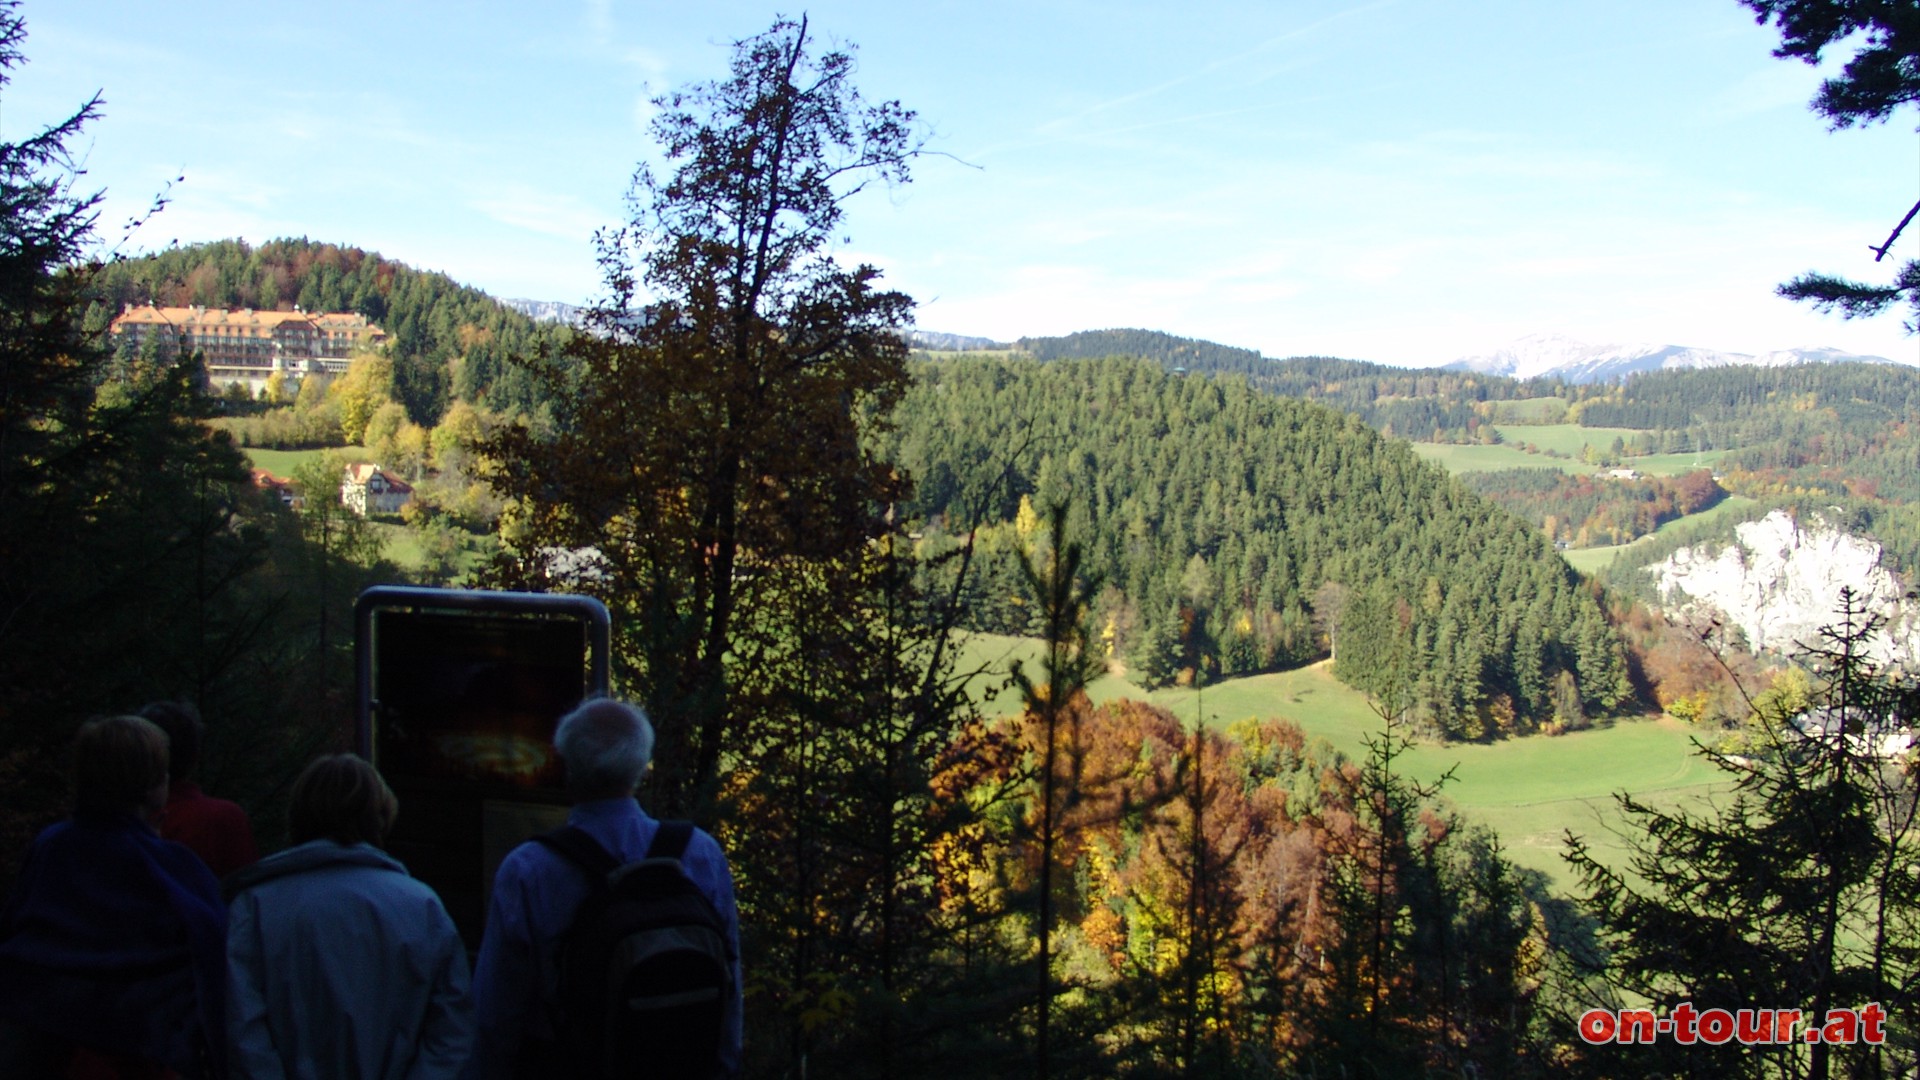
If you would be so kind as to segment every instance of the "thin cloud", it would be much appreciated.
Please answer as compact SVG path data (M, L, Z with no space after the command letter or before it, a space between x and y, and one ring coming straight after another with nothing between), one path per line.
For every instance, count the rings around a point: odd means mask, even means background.
M1125 105L1157 96L1169 90L1217 72L1237 67L1281 44L1307 36L1327 26L1379 8L1393 5L1398 0L1375 0L1375 2L1327 16L1300 27L1274 35L1249 48L1208 63L1189 72L1140 90L1110 98L1040 125L1035 131L1042 134L1056 133L1065 127L1091 116ZM1275 71L1261 75L1259 82L1272 77L1279 72ZM1295 65L1286 65L1281 70L1289 69Z
M583 242L590 239L596 229L607 223L607 214L571 196L547 193L526 185L514 185L500 192L469 200L468 205L491 219L512 227L546 236Z

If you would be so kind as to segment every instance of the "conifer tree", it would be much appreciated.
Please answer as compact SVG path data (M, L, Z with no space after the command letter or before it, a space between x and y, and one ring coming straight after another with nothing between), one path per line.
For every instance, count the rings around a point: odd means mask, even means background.
M1663 1039L1650 1046L1598 1045L1589 1054L1603 1071L1632 1056L1645 1071L1764 1077L1898 1076L1912 1073L1920 1027L1920 879L1913 870L1920 851L1911 766L1880 757L1881 735L1913 723L1920 697L1872 658L1871 643L1885 623L1847 589L1833 623L1808 653L1819 679L1810 709L1796 713L1771 709L1754 717L1752 743L1739 755L1702 748L1732 782L1732 795L1707 808L1663 808L1622 794L1618 801L1630 824L1630 860L1623 870L1607 866L1582 839L1569 835L1567 859L1578 872L1611 950L1603 972L1609 982L1665 1013L1684 1001L1698 1011L1779 1006L1803 1009L1812 1025L1824 1024L1829 1009L1878 1005L1887 1011L1886 1044L1807 1042L1804 1024L1787 1045L1708 1045Z
M279 642L273 583L258 580L274 518L249 485L237 450L204 424L211 403L201 393L205 373L195 356L156 355L119 366L87 312L101 264L94 231L100 196L83 190L74 148L102 109L97 95L64 120L18 142L0 142L0 730L7 734L0 756L0 877L14 873L24 841L63 810L66 748L73 728L90 712L121 711L161 696L195 699L214 730L203 776L218 777L224 752L220 743L236 712L269 724L285 718L250 708L274 697L279 685L259 676ZM15 4L0 3L0 87L22 64L26 26Z
M1016 665L1012 672L1039 740L1037 840L1039 849L1036 923L1035 1074L1043 1078L1051 1075L1055 984L1053 939L1055 915L1055 873L1065 801L1081 795L1077 769L1070 769L1062 757L1063 727L1071 709L1086 707L1085 688L1095 673L1096 662L1088 645L1092 636L1087 620L1099 582L1083 573L1081 545L1066 540L1068 507L1063 502L1049 508L1048 544L1045 554L1023 553L1022 566L1042 624L1041 682Z
M1781 43L1773 55L1819 65L1825 51L1834 46L1853 47L1853 53L1840 73L1825 80L1811 107L1836 129L1887 121L1903 107L1920 101L1920 23L1908 4L1878 0L1741 0L1763 25L1772 22L1781 32ZM1920 259L1906 262L1887 285L1870 284L1812 271L1780 286L1778 292L1789 299L1810 301L1821 311L1837 311L1847 318L1873 316L1902 301L1914 312L1906 324L1909 333L1920 332ZM1917 202L1881 245L1872 247L1881 262L1920 209Z

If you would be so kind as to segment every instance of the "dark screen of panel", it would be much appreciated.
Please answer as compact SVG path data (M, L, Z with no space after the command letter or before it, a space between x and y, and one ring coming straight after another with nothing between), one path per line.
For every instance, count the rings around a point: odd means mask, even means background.
M555 721L583 698L588 643L584 624L575 620L385 611L377 613L374 691L376 753L380 767L389 777L470 781L529 789L560 787L562 776L550 742Z

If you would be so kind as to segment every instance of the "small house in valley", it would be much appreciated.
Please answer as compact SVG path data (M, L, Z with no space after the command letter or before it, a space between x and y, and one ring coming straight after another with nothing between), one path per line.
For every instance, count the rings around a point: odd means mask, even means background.
M360 516L397 513L412 499L413 491L411 486L375 464L357 463L348 466L341 490L341 502Z
M266 469L255 468L251 472L253 484L268 496L278 499L285 506L298 507L301 501L296 487L291 480L276 476Z

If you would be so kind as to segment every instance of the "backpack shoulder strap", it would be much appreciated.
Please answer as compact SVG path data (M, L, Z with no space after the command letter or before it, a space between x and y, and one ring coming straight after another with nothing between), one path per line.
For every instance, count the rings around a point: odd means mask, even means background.
M558 853L584 870L596 883L603 884L619 865L618 861L590 835L577 826L569 825L534 836L533 840Z
M647 858L681 859L694 831L693 822L684 820L670 820L661 822L654 838L646 854Z

